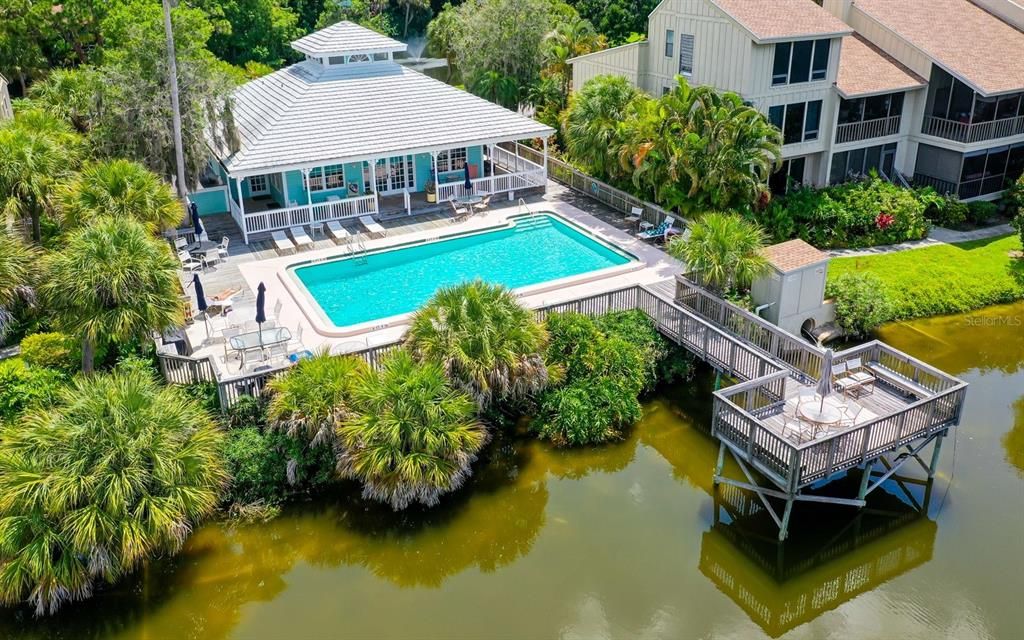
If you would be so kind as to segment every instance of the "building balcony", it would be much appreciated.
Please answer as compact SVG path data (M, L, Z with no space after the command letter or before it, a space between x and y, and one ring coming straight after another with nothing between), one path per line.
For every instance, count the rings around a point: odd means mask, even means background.
M1024 115L984 122L970 123L928 116L924 118L922 129L923 134L963 143L973 143L1020 135L1024 135Z
M835 143L842 144L899 134L901 123L901 115L856 122L838 124Z

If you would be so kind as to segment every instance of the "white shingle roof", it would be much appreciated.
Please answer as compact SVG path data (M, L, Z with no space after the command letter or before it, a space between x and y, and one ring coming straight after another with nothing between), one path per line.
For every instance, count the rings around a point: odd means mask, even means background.
M290 45L297 51L313 56L320 57L331 54L405 51L408 45L366 28L347 21L342 21L293 41Z
M373 63L362 66L329 67L308 60L247 83L235 92L233 115L241 143L238 152L231 155L225 148L214 149L230 173L245 175L267 170L280 170L357 161L373 158L552 135L552 128L395 63Z

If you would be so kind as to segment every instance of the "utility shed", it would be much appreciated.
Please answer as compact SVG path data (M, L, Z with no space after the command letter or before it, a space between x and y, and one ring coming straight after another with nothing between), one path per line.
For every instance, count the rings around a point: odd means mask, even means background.
M770 265L769 273L753 283L751 292L754 305L761 309L760 315L789 333L800 335L835 319L832 305L824 302L829 256L802 240L795 239L767 247L763 252Z

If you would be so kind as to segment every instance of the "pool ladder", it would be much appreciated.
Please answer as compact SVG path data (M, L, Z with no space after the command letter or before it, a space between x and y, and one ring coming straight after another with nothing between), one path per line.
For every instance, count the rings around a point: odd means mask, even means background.
M529 215L531 219L535 216L535 212L531 211L529 207L523 198L519 198L518 203L518 208L517 215L521 215L525 213Z
M346 243L349 256L358 264L365 264L367 260L365 243L360 233L354 236L348 236Z

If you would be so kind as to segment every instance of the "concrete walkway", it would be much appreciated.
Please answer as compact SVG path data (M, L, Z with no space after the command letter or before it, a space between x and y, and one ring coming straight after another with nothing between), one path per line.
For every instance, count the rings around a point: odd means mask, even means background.
M1014 228L1009 224L1003 224L984 228L967 231L957 231L939 227L933 227L928 238L891 245L887 245L858 249L837 249L826 251L831 257L852 257L878 255L947 244L953 244L996 237L1011 234L1015 232Z

